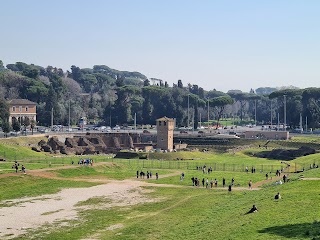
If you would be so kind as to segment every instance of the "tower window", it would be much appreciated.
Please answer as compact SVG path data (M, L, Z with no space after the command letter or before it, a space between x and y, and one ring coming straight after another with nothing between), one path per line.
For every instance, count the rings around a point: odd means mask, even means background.
M159 121L159 126L161 126L161 121Z
M167 122L165 121L164 121L164 125L165 127Z

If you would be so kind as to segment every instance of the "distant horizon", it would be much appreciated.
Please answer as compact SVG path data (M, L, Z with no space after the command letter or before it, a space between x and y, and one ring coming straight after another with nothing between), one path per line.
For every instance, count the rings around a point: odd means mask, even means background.
M2 13L0 19L2 23L0 43L0 58L6 64L18 61L44 66L52 65L65 70L75 65L81 68L96 65L106 65L115 69L141 72L147 76L162 79L171 85L181 79L185 86L189 83L201 86L207 90L215 89L224 92L234 88L246 92L264 86L295 86L299 88L320 87L320 71L318 65L320 58L320 34L318 30L320 1L300 1L284 0L280 1L272 0L265 2L249 0L238 1L232 0L228 1L204 0L200 2L176 0L151 1L143 0L134 1L126 0L115 1L107 0L84 1L80 0L56 0L54 5L49 1L40 2L35 0L24 1L12 0L1 2Z

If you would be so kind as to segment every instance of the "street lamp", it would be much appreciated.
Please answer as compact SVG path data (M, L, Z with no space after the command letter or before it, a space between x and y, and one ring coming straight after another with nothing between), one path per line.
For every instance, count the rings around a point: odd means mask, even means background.
M270 120L271 130L272 128L273 123L272 120L272 116L273 118L272 111L272 98L270 101Z
M284 99L284 129L286 132L286 95L283 95Z
M187 108L187 130L189 130L189 93L188 95Z
M257 100L255 98L255 126L257 126L256 121L256 114L257 104Z
M208 99L208 104L207 109L208 107L207 112L207 113L208 117L207 115L208 123L208 131L209 129L209 97Z

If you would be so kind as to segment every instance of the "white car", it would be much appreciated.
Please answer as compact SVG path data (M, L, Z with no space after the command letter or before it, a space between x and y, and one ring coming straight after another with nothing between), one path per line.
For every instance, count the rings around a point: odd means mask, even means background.
M113 127L113 130L120 130L120 126L116 125L117 126Z

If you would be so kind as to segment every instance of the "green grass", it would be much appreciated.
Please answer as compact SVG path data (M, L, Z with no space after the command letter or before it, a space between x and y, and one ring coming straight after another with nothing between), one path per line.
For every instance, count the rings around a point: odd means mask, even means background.
M48 179L19 174L15 177L1 178L0 200L7 200L29 196L39 196L56 192L63 188L84 187L89 187L97 184L78 181L70 181L71 178L91 178L122 179L135 178L137 170L159 172L159 180L151 179L145 181L153 183L166 184L173 184L175 187L160 187L161 185L146 188L153 191L143 194L159 201L123 207L103 208L104 204L109 204L111 200L106 197L92 198L78 203L77 207L86 207L79 211L79 218L61 226L57 223L33 229L16 239L88 239L92 238L116 240L173 239L177 240L206 239L225 240L250 239L269 240L300 239L304 240L320 239L320 208L319 181L305 181L299 180L299 176L310 177L320 177L320 169L314 169L295 174L290 174L288 183L275 186L271 184L265 185L260 191L234 191L230 193L225 189L216 189L210 190L202 188L191 187L191 177L218 179L220 187L224 176L230 184L231 177L235 177L235 184L246 187L250 179L255 183L265 179L265 172L278 169L282 167L281 161L262 159L252 157L252 153L261 150L254 148L232 154L228 153L222 154L183 152L179 155L174 153L164 154L165 160L117 159L111 159L106 156L92 156L95 162L106 161L111 163L91 167L77 166L71 169L52 170L67 180L60 180ZM25 153L17 153L25 159L19 163L25 164L28 170L47 167L50 161L52 166L70 165L72 160L76 162L81 158L77 156L55 157L41 157L29 156ZM318 162L319 154L310 155L288 162L299 168ZM194 168L202 165L213 166L214 170L209 176ZM12 162L0 162L0 172L11 171ZM180 175L164 178L163 174L185 172L185 180L180 182ZM245 166L255 166L257 170L256 174L243 173ZM6 144L6 150L12 153L26 149L18 145L10 148ZM260 211L253 214L245 214L254 203ZM277 192L281 192L282 198L278 202L273 199ZM296 139L292 144L309 143L304 139ZM107 228L117 223L124 226L111 230ZM8 207L11 202L5 203L1 202L0 207ZM185 159L190 160L177 160L178 156ZM317 144L314 139L309 144ZM48 215L55 212L48 212L44 215ZM96 206L91 210L90 205ZM174 185L183 186L178 188Z
M30 175L20 175L16 177L9 177L1 179L0 200L12 199L30 196L39 196L39 195L55 193L63 188L86 187L97 185L93 183L70 181L65 181L42 178L29 176Z
M299 175L302 175L306 178L320 178L320 168L315 168L317 169L312 169L304 172Z
M90 167L92 166L80 166L76 168L70 169L53 170L57 173L59 177L72 178L85 177L83 178L94 177L104 177L110 179L124 180L124 179L137 177L136 176L136 172L137 170L141 171L142 170L146 172L148 169L135 168L131 168L126 164L120 164L114 163L112 164L96 166ZM154 169L153 174L157 171L161 174L165 174L173 172L170 170L155 170Z
M23 165L25 166L27 171L37 169L51 168L63 166L65 165L61 164L52 164L50 165L46 163L27 163L24 161L19 161L19 172L21 172L21 166ZM15 162L0 162L0 174L9 173L15 173L15 169L13 168L12 167L14 163Z
M23 235L22 239L31 239L32 235L42 239L85 239L98 233L98 239L134 240L143 239L182 239L187 240L199 239L208 240L215 239L219 240L232 239L259 239L263 240L276 239L316 239L320 237L319 227L320 215L320 205L315 203L319 201L318 183L309 181L296 181L279 186L271 187L258 191L236 191L229 193L225 190L210 191L200 188L150 188L155 191L148 194L149 197L162 198L161 202L142 204L127 208L98 209L84 210L80 212L80 219L67 227L51 228L46 227L30 234ZM255 203L259 211L252 214L245 214ZM278 201L272 200L276 192L281 192L282 199ZM122 223L123 227L111 230L107 227ZM105 199L96 199L96 204L102 204Z
M231 183L231 179L234 178L235 180L235 186L247 187L250 180L252 180L253 184L256 182L260 181L265 180L265 173L253 173L255 174L249 173L229 172L225 172L215 171L209 174L203 174L202 171L196 170L187 170L189 171L184 171L185 177L185 178L182 182L180 179L180 175L170 177L162 178L160 174L158 180L152 179L154 180L148 180L151 182L169 184L188 186L192 186L191 176L192 177L197 177L200 181L200 185L202 186L202 182L201 181L203 178L207 179L208 177L209 183L212 178L212 180L217 179L218 181L218 187L222 187L222 179L225 178L226 180L226 185L229 185Z

